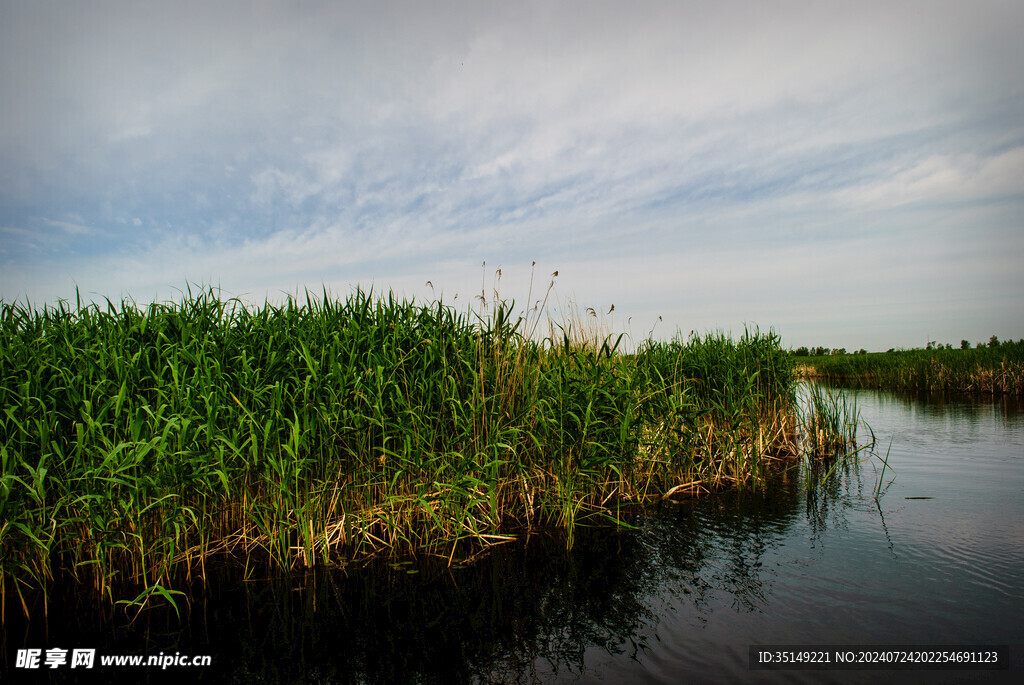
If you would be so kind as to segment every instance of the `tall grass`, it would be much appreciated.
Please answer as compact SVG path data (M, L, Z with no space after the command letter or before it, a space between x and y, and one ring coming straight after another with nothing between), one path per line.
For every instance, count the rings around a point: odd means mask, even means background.
M807 389L805 401L807 406L801 414L801 431L803 443L803 451L808 455L828 458L844 451L855 442L860 421L860 413L855 399L848 399L845 394L831 391L816 384L811 384Z
M106 598L165 596L184 577L202 573L211 556L230 555L278 569L308 567L381 553L470 554L526 526L559 525L568 531L594 517L617 520L620 505L728 486L758 486L770 461L796 454L796 419L790 364L775 333L746 332L738 341L720 334L642 344L636 354L622 354L611 336L594 345L581 342L568 324L544 340L533 339L536 322L513 314L513 305L498 301L488 315L461 313L441 303L420 304L358 291L343 300L311 296L253 308L208 290L187 293L181 304L59 305L40 309L0 302L0 590L27 610L25 592L44 591L59 576L89 585Z
M888 389L918 391L948 391L985 394L1012 394L1024 397L1024 341L1002 343L991 347L968 349L906 350L877 353L810 357L801 362L808 377L847 383L858 383Z

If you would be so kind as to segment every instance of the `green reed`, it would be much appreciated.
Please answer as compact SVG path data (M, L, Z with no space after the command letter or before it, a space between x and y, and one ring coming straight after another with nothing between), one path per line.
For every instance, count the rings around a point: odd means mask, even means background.
M211 291L187 291L181 304L59 305L40 309L0 302L0 590L27 610L25 592L44 591L57 577L78 580L110 599L172 597L174 584L203 571L212 556L232 556L276 569L311 567L376 554L426 553L448 558L469 555L526 527L556 525L571 531L595 516L617 521L619 506L729 486L758 487L770 462L797 454L793 375L777 334L748 331L738 341L717 333L666 342L646 341L634 355L619 352L619 340L584 343L568 324L543 340L535 340L536 321L497 301L490 314L461 313L443 303L421 304L358 291L343 300L312 296L254 308Z
M1024 341L1010 341L979 348L963 349L925 349L897 350L881 353L837 355L806 358L800 363L809 377L844 383L859 383L881 388L914 391L948 391L981 394L1005 394L1024 395Z
M845 450L855 442L860 419L860 415L855 399L848 399L844 393L831 391L816 384L811 384L807 390L806 397L807 408L801 415L801 433L804 444L803 451L811 457L830 457Z

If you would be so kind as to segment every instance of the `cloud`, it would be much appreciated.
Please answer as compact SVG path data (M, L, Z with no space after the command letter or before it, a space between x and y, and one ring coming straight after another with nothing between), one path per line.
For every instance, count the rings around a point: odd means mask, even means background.
M986 158L973 154L955 155L936 155L913 161L909 168L895 168L877 180L839 192L836 197L837 202L852 207L886 209L908 205L961 203L988 199L1001 200L1007 197L1024 197L1024 145Z
M67 221L62 221L52 220L44 217L40 220L44 225L57 228L68 234L77 235L87 235L93 233L93 230L86 226L80 224Z
M898 279L872 269L846 275L834 255L856 249L893 268L925 238L963 255L1012 254L1024 204L1024 83L1017 77L1024 65L1016 29L1024 20L1020 3L709 4L705 3L392 3L366 4L248 2L147 4L115 3L79 5L5 4L0 13L0 96L0 225L24 227L30 233L4 232L5 258L23 267L4 266L0 297L33 289L55 297L70 277L108 290L165 289L194 278L254 292L365 279L422 293L426 279L448 293L474 286L482 261L504 265L508 275L537 259L569 275L560 286L587 302L616 299L618 313L628 304L637 318L672 308L682 322L688 312L672 302L679 292L695 292L703 323L789 315L855 290L869 303L880 298L870 276L922 294L936 283L924 267ZM963 287L977 300L991 289L966 256ZM1011 292L1022 280L999 267L999 284ZM802 288L796 275L806 266L822 286ZM864 314L851 315L850 336Z

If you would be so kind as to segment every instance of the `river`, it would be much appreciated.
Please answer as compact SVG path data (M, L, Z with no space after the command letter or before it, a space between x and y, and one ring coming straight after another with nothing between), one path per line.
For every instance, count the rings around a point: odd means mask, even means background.
M47 621L10 622L3 635L6 675L15 681L31 676L54 681L161 682L169 680L241 683L416 682L934 682L1018 681L1024 657L1024 414L1017 399L900 395L869 390L845 390L876 437L875 453L865 450L843 463L822 483L824 469L794 468L776 475L764 491L727 493L666 506L633 519L636 530L583 529L571 552L557 536L534 535L528 542L504 545L476 563L450 568L437 562L376 564L332 574L310 574L299 584L249 579L238 569L226 571L183 606L181 619L168 609L146 612L130 623L126 611L71 597L54 597ZM767 645L891 646L1008 645L1011 671L751 670L750 648ZM16 669L17 649L92 648L99 654L211 655L211 666L55 668ZM891 470L880 473L885 455Z

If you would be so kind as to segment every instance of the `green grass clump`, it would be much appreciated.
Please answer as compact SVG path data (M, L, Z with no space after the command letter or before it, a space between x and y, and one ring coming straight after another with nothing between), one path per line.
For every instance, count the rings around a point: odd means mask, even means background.
M848 399L844 394L830 391L816 384L811 384L808 389L806 396L807 409L801 413L801 431L804 443L804 452L811 457L823 458L827 461L838 453L844 452L855 442L860 416L855 399Z
M568 530L594 517L617 520L619 506L726 486L757 486L771 461L797 453L792 371L777 335L748 332L736 342L723 334L642 344L634 355L618 352L618 341L580 342L569 324L541 342L529 335L538 327L499 302L488 317L458 312L440 302L422 305L358 291L341 302L327 296L253 308L209 290L188 294L180 304L60 305L39 310L0 302L0 589L25 607L25 592L43 590L58 576L69 576L109 598L166 596L180 579L202 572L212 556L231 555L279 569L308 567L381 553L470 554L526 526L557 525Z
M946 391L971 393L1024 395L1024 340L968 349L904 350L877 353L821 356L802 358L799 363L808 377L837 382L854 382L887 389L914 391Z

